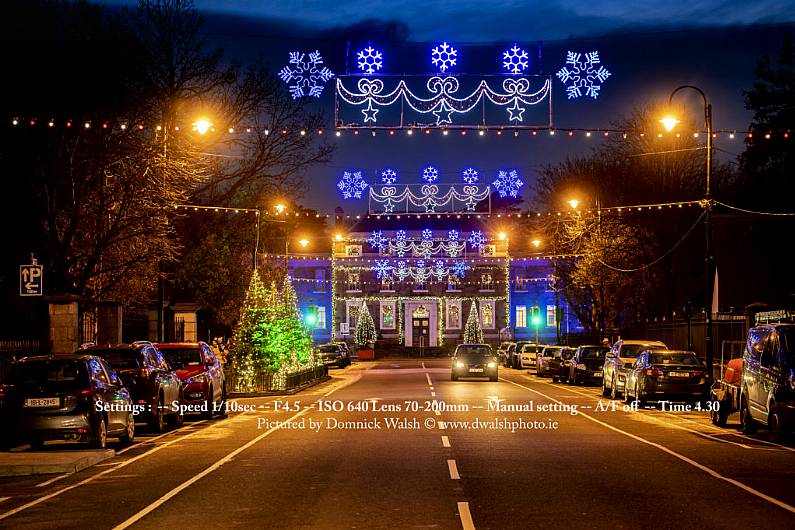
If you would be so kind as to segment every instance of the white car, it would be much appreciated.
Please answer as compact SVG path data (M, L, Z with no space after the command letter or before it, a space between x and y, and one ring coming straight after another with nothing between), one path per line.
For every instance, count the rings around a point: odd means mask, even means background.
M518 355L518 368L521 369L533 367L534 369L537 365L537 359L538 355L544 348L544 346L531 343L524 345Z
M602 372L602 394L617 400L623 393L625 389L627 371L632 368L637 358L645 350L669 350L663 342L657 341L631 340L618 340L606 356Z

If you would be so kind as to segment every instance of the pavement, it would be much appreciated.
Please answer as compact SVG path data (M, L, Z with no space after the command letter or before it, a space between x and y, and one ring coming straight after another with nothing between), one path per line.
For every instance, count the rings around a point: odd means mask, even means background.
M144 436L103 464L74 473L45 477L0 477L0 528L154 528L195 526L229 528L636 528L795 528L795 448L792 443L772 443L764 433L747 437L736 430L736 416L726 430L711 425L705 411L638 410L601 396L598 388L562 385L524 371L500 369L500 382L450 380L449 360L384 360L331 371L331 380L296 395L233 400L230 418L186 422L185 427L159 435Z
M74 473L109 459L115 456L115 450L100 450L44 451L36 452L32 451L24 452L0 452L0 476L37 475L59 473Z

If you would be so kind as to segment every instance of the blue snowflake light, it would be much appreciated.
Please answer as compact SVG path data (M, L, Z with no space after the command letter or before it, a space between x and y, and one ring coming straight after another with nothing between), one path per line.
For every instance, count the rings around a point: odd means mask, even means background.
M481 248L487 240L481 231L472 231L468 240L473 248Z
M358 68L367 74L372 74L381 69L383 65L382 58L382 53L368 45L368 47L358 52L357 54Z
M513 198L518 198L518 190L525 184L519 177L517 170L511 170L509 171L499 170L497 178L492 184L502 198L509 196Z
M459 278L464 278L466 271L471 268L463 261L456 261L450 268L450 274Z
M460 239L460 234L458 230L452 229L448 231L448 241L452 242L456 242Z
M294 66L286 66L277 74L288 85L291 96L295 99L305 96L320 97L326 82L332 78L334 74L328 67L323 66L323 60L319 50L308 54L301 52L289 52L289 64Z
M469 184L473 184L477 182L479 177L478 171L471 167L469 167L462 172L462 177L465 183Z
M388 278L391 274L393 267L390 265L388 260L375 260L372 270L376 272L377 279L381 279Z
M432 230L430 229L424 229L422 232L422 239L427 241L432 239L433 235Z
M385 247L388 242L387 238L385 238L380 230L378 230L371 233L367 240L371 247L376 249L381 250Z
M397 180L397 175L396 171L390 168L387 168L381 172L381 180L384 185L390 185L394 184Z
M438 180L439 174L438 169L432 166L428 166L423 169L422 176L423 180L429 183L432 183Z
M566 87L567 99L575 99L585 95L596 99L600 93L601 85L611 74L605 67L600 65L600 60L598 51L592 51L584 54L577 52L567 51L566 65L555 74Z
M349 198L361 199L363 191L367 188L368 184L363 180L361 171L350 172L345 171L337 186L341 192L344 199L351 199Z
M443 42L432 49L431 57L431 61L434 66L438 67L441 72L444 72L453 66L455 66L457 62L457 50L447 43Z
M514 46L503 53L503 67L511 73L514 74L521 74L528 66L528 54L526 50L519 48L515 43Z
M399 230L396 232L395 239L398 241L405 241L407 238L407 234L405 230Z

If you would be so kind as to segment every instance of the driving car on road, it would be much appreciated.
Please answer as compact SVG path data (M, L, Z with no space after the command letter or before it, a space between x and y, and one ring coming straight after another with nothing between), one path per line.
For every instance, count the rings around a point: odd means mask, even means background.
M663 342L657 341L629 340L619 340L613 346L611 350L607 353L603 367L602 384L602 394L616 400L624 392L627 370L631 369L640 353L646 350L668 350L667 346Z
M134 403L145 407L145 414L151 431L160 432L164 431L166 419L172 427L181 425L184 419L181 408L171 406L175 402L180 403L181 389L181 381L160 352L149 342L141 341L130 344L124 344L92 347L85 351L102 358L114 369L128 390Z
M567 379L570 384L576 384L599 383L602 379L604 362L606 353L610 351L610 346L594 345L580 345L572 358L565 367L569 369Z
M642 405L649 401L676 401L695 402L704 400L708 395L710 385L702 364L694 352L677 350L653 350L642 352L635 362L633 368L627 371L625 391L625 399L628 403L634 399Z
M222 365L208 345L201 342L165 343L157 343L157 347L182 383L182 389L180 403L188 408L187 410L201 413L203 417L210 419L214 414L225 415L226 403L225 377Z
M490 346L486 344L459 344L456 349L452 357L451 376L451 381L456 381L462 377L486 377L493 382L498 380L498 359L494 354Z
M27 442L35 449L41 448L47 440L59 439L90 443L94 448L105 448L108 436L117 437L124 443L133 442L135 435L135 424L133 404L129 394L116 374L101 358L92 355L76 354L24 357L13 365L10 377L11 384L6 389L5 423L3 427L2 444L6 450L20 442Z
M352 364L348 350L344 348L338 343L330 343L318 346L318 354L322 362L327 365L335 365L340 368L343 368Z

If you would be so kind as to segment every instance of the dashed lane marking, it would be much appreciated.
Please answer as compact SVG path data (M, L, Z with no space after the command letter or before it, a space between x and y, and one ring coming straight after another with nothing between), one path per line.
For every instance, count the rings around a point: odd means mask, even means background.
M447 461L449 473L450 473L450 478L453 480L459 480L460 476L457 468L456 461L453 459L448 459Z
M475 530L475 528L470 511L468 502L458 502L457 504L463 530Z
M448 436L441 436L442 444L442 446L447 448L451 447L450 443L449 438Z
M39 488L41 487L45 487L53 483L63 479L69 476L74 473L66 473L61 475L60 475L50 479L46 481L36 485L35 487Z
M425 375L426 375L427 382L429 386L432 386L433 384L431 380L430 376L426 371Z

